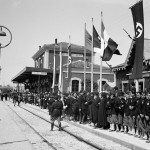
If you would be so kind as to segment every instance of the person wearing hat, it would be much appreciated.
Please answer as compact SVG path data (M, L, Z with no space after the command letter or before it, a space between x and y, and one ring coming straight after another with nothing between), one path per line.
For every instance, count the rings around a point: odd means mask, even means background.
M52 105L54 101L55 103L54 97L50 92L49 94L47 104L48 106L48 110L50 118L50 122L51 121L52 109Z
M130 113L129 118L129 129L128 133L132 135L136 134L135 133L135 110L136 106L135 108L136 104L136 98L134 93L132 93L130 94L129 103L129 109Z
M101 93L100 98L101 100L99 104L98 117L98 127L104 129L106 128L108 124L107 120L106 109L107 100L106 93Z
M123 97L124 93L122 92L118 93L118 94L117 98L116 96L115 107L117 118L116 127L116 131L124 132L122 131L124 131L123 128L123 123L124 113L125 99Z
M145 110L147 101L147 97L146 97L145 93L142 93L141 98L141 105L139 111L140 109L139 114L140 112L139 117L140 115L139 120L138 125L139 123L138 127L139 125L139 129L141 133L140 134L140 138L146 140L147 140L146 128L145 121L145 115L146 111Z
M82 122L83 124L87 115L87 107L86 94L83 90L80 94L79 99L79 117L80 125Z
M125 101L124 110L124 116L123 121L124 133L127 133L129 128L129 113L130 115L129 106L129 97L130 99L129 93L124 96Z
M53 98L55 99L55 103L54 101L51 107L51 113L52 111L51 118L51 132L53 129L55 120L57 120L58 121L59 131L61 131L61 117L63 108L63 104L61 100L61 97L58 95L57 95Z
M110 99L109 103L110 101L111 112L110 123L111 121L110 127L110 131L115 131L115 126L117 122L117 115L116 111L115 106L116 97L115 94L111 94Z
M98 112L100 100L99 95L98 97L99 93L98 92L94 92L94 95L91 106L91 115L92 119L91 117L92 121L93 125L94 123L94 128L98 127L97 126L98 120Z
M150 143L150 93L148 93L146 97L147 97L145 105L145 123L146 129L147 141L145 142Z

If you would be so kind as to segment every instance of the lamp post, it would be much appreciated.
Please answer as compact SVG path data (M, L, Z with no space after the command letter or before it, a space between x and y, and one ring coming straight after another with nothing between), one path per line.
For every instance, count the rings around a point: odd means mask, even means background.
M1 79L1 69L2 71L1 64L1 48L5 48L6 47L11 43L12 39L12 33L11 32L7 27L3 26L0 25L0 36L5 37L3 36L7 36L5 32L1 30L3 29L1 28L3 28L8 31L10 35L10 39L7 44L3 45L0 43L0 81Z

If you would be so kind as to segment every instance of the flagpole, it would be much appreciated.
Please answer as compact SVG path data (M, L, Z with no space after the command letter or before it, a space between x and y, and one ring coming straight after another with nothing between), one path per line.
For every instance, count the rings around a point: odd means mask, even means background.
M62 92L62 46L60 42L60 67L59 80L59 91Z
M93 53L93 17L92 20L92 53L91 66L91 92L93 92L93 60L94 62Z
M100 87L99 91L101 94L102 90L102 66L103 68L102 63L102 54L100 52ZM102 18L103 16L101 11L101 38L103 33L102 32L102 20L103 22ZM101 40L101 46L103 43L102 42L104 41ZM102 46L101 47L102 49Z
M61 99L63 102L63 93L62 95L63 91L63 66L62 62L63 64L62 55L62 43L60 43L60 73L59 84L59 88L61 95Z
M71 91L70 80L69 78L68 84L69 82L68 86L69 84L69 93ZM71 36L69 34L69 46L71 43ZM69 77L69 60L68 62L68 79ZM68 50L68 58L69 56L69 48ZM72 63L72 62L71 61L71 63Z
M52 90L53 88L52 92L56 91L54 90L55 86L55 82L56 70L56 59L55 61L56 57L55 48L57 43L57 39L55 39L54 52L54 58L53 71L53 81Z
M84 51L84 92L86 89L86 40L85 38ZM86 28L86 24L85 22L85 27L84 34L85 36L85 34L86 30L85 32Z

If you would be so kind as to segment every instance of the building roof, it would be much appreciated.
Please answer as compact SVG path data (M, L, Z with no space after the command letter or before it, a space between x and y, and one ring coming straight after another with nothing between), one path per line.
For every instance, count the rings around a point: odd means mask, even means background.
M30 77L34 78L33 77L35 78L39 76L40 75L44 75L45 72L46 74L45 75L49 74L47 73L51 73L54 71L50 69L37 68L33 67L26 67L18 73L12 80L12 82L16 82L21 83L26 82L24 81L30 78Z
M132 40L129 51L128 52L125 62L113 67L113 70L117 70L124 69L128 66L132 65L134 60L135 52L135 42L136 41ZM145 37L144 42L144 58L145 60L144 61L148 63L150 62L150 39L146 39Z
M35 60L36 59L41 55L47 50L52 51L53 53L55 44L53 43L51 44L46 44L41 47L39 45L39 50L31 57ZM84 53L84 46L73 44L71 42L71 47L72 53ZM67 54L68 50L68 48L67 50L69 43L65 42L61 42L57 44L59 45L55 47L56 52L59 52L60 50L60 44L62 44L62 52L66 52ZM86 50L87 55L88 54L91 54L91 51L90 50Z
M84 61L82 60L76 60L78 61L73 61L72 64L72 69L84 69ZM104 65L102 69L103 73L110 73L111 74L112 73L111 69L105 66ZM96 64L93 64L93 70L98 71L100 71L100 65ZM91 70L91 62L86 62L88 63L86 69L87 70ZM68 64L64 64L63 66L64 68L68 66Z

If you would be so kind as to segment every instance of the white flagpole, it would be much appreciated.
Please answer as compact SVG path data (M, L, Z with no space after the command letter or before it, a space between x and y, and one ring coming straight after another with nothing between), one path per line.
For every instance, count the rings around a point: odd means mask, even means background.
M86 30L85 32L86 28L86 22L85 24L84 36L85 40L84 51L84 92L86 89L86 39L85 34Z
M69 88L69 92L71 92L71 83L69 78L69 82L68 80L69 84L68 83L69 87L67 88ZM69 46L71 43L71 36L69 34ZM68 62L68 79L69 77L69 60ZM68 50L68 58L69 56L69 48ZM71 63L72 63L72 62L71 61Z
M54 93L55 83L56 69L55 71L56 68L56 62L55 57L56 59L55 49L57 42L56 44L56 39L55 39L54 52L54 58L53 71L53 81L52 88Z
M99 91L101 94L102 90L102 66L103 68L102 63L102 54L100 52L100 84L99 89L100 87ZM101 39L101 48L103 48L102 46L103 42L102 44L103 41ZM102 23L102 11L101 13L101 25ZM101 38L102 36L102 24L101 26Z
M59 91L62 92L62 46L60 42L60 67L59 80Z
M93 55L93 17L92 20L92 53L91 66L91 92L93 92L93 64L94 60Z

